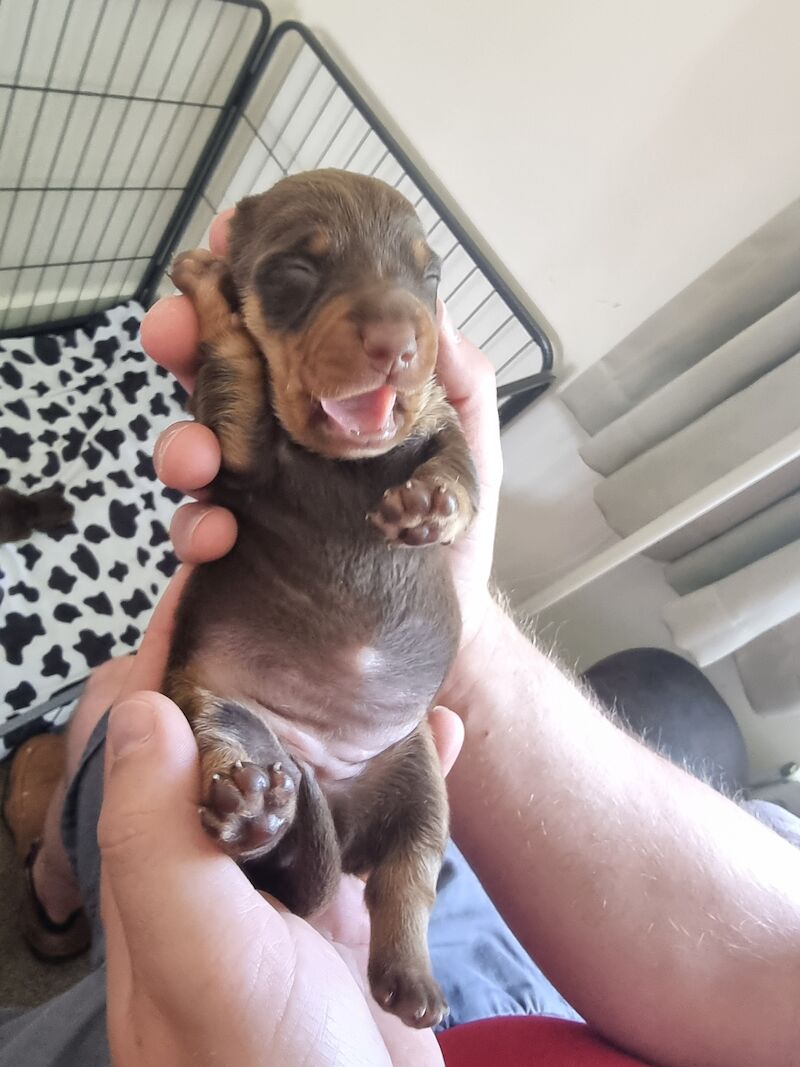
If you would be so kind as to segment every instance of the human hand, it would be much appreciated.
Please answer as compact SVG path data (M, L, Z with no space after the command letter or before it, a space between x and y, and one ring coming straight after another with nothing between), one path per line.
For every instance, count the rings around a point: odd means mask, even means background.
M102 856L101 901L106 936L108 1027L114 1067L133 1067L236 1064L383 1065L432 1067L443 1062L432 1032L412 1030L380 1008L369 994L366 973L370 930L360 881L344 878L333 905L310 925L254 889L234 862L209 840L198 819L199 773L197 751L190 726L174 703L154 692L164 671L177 601L188 573L180 570L158 606L110 719L104 800L98 831ZM445 772L453 763L461 741L436 728L437 717L455 717L444 710L434 713L432 725Z
M481 628L491 604L488 588L502 466L494 371L489 360L452 325L441 301L438 310L440 329L437 372L450 401L457 412L477 466L481 490L480 512L470 531L448 550L461 605L463 625L462 650L470 644ZM161 299L145 316L141 333L143 346L155 361L168 368L189 391L193 387L198 362L199 333L195 312L187 297L178 296ZM165 431L157 442L154 460L159 477L171 487L196 495L215 477L220 465L220 447L208 427L181 421ZM170 531L179 557L188 562L202 562L222 556L231 548L236 536L235 521L230 513L200 501L178 509ZM218 216L212 225L209 242L213 254L224 257L227 250L227 228L233 209Z

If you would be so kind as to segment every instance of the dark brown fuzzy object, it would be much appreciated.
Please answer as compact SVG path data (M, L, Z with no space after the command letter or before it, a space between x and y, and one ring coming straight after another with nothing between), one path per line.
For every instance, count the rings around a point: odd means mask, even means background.
M25 494L20 493L6 487L0 490L0 543L14 542L29 539L35 531L50 532L66 525L71 521L74 513L73 505L66 500L61 490L56 488Z
M377 1000L414 1027L434 1025L447 1010L430 970L425 931L447 833L446 793L426 718L458 648L461 620L443 545L463 533L475 514L478 491L474 467L456 417L435 379L437 262L413 209L401 195L379 181L337 171L320 171L285 179L267 193L241 202L231 226L230 267L205 252L187 253L175 262L172 280L196 304L204 356L193 399L194 414L220 438L224 467L212 487L213 501L233 510L240 526L236 546L225 558L194 570L181 603L166 685L195 728L201 755L205 825L259 887L271 891L298 914L312 914L328 902L342 872L369 875L365 894L372 925L369 977Z

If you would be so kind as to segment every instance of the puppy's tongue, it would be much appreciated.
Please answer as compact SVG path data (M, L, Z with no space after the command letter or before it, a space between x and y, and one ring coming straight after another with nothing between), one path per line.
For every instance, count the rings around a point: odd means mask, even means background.
M386 429L395 403L396 390L386 385L375 390L345 399L338 400L321 398L320 405L329 418L345 431L352 434L373 435Z

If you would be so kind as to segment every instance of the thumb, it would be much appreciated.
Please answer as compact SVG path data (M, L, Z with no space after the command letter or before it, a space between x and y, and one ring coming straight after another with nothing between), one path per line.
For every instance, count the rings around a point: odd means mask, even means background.
M437 706L428 714L428 721L439 760L445 777L449 774L460 753L464 740L465 731L463 723L459 716L447 707Z
M483 497L490 498L496 496L502 475L502 456L500 441L495 369L487 356L455 327L443 302L439 301L437 308L439 331L437 363L437 375L449 401L456 411L479 473Z
M182 936L191 939L223 905L236 907L236 895L243 897L242 906L252 905L250 885L234 863L211 843L201 826L197 811L199 784L197 750L190 726L175 704L160 694L140 691L113 708L109 722L104 798L98 829L104 875L133 956L137 937L150 945L166 942L174 945Z

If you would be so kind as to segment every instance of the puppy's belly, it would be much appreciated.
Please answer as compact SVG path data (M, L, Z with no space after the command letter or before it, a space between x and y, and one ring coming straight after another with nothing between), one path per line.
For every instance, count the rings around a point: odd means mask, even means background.
M369 760L412 732L426 713L435 694L422 694L402 685L392 671L386 672L380 651L367 645L326 657L322 653L295 667L279 665L262 649L256 657L234 657L227 648L207 649L193 666L192 674L212 697L241 704L264 721L276 735L290 755L313 768L321 782L331 784L358 776Z

